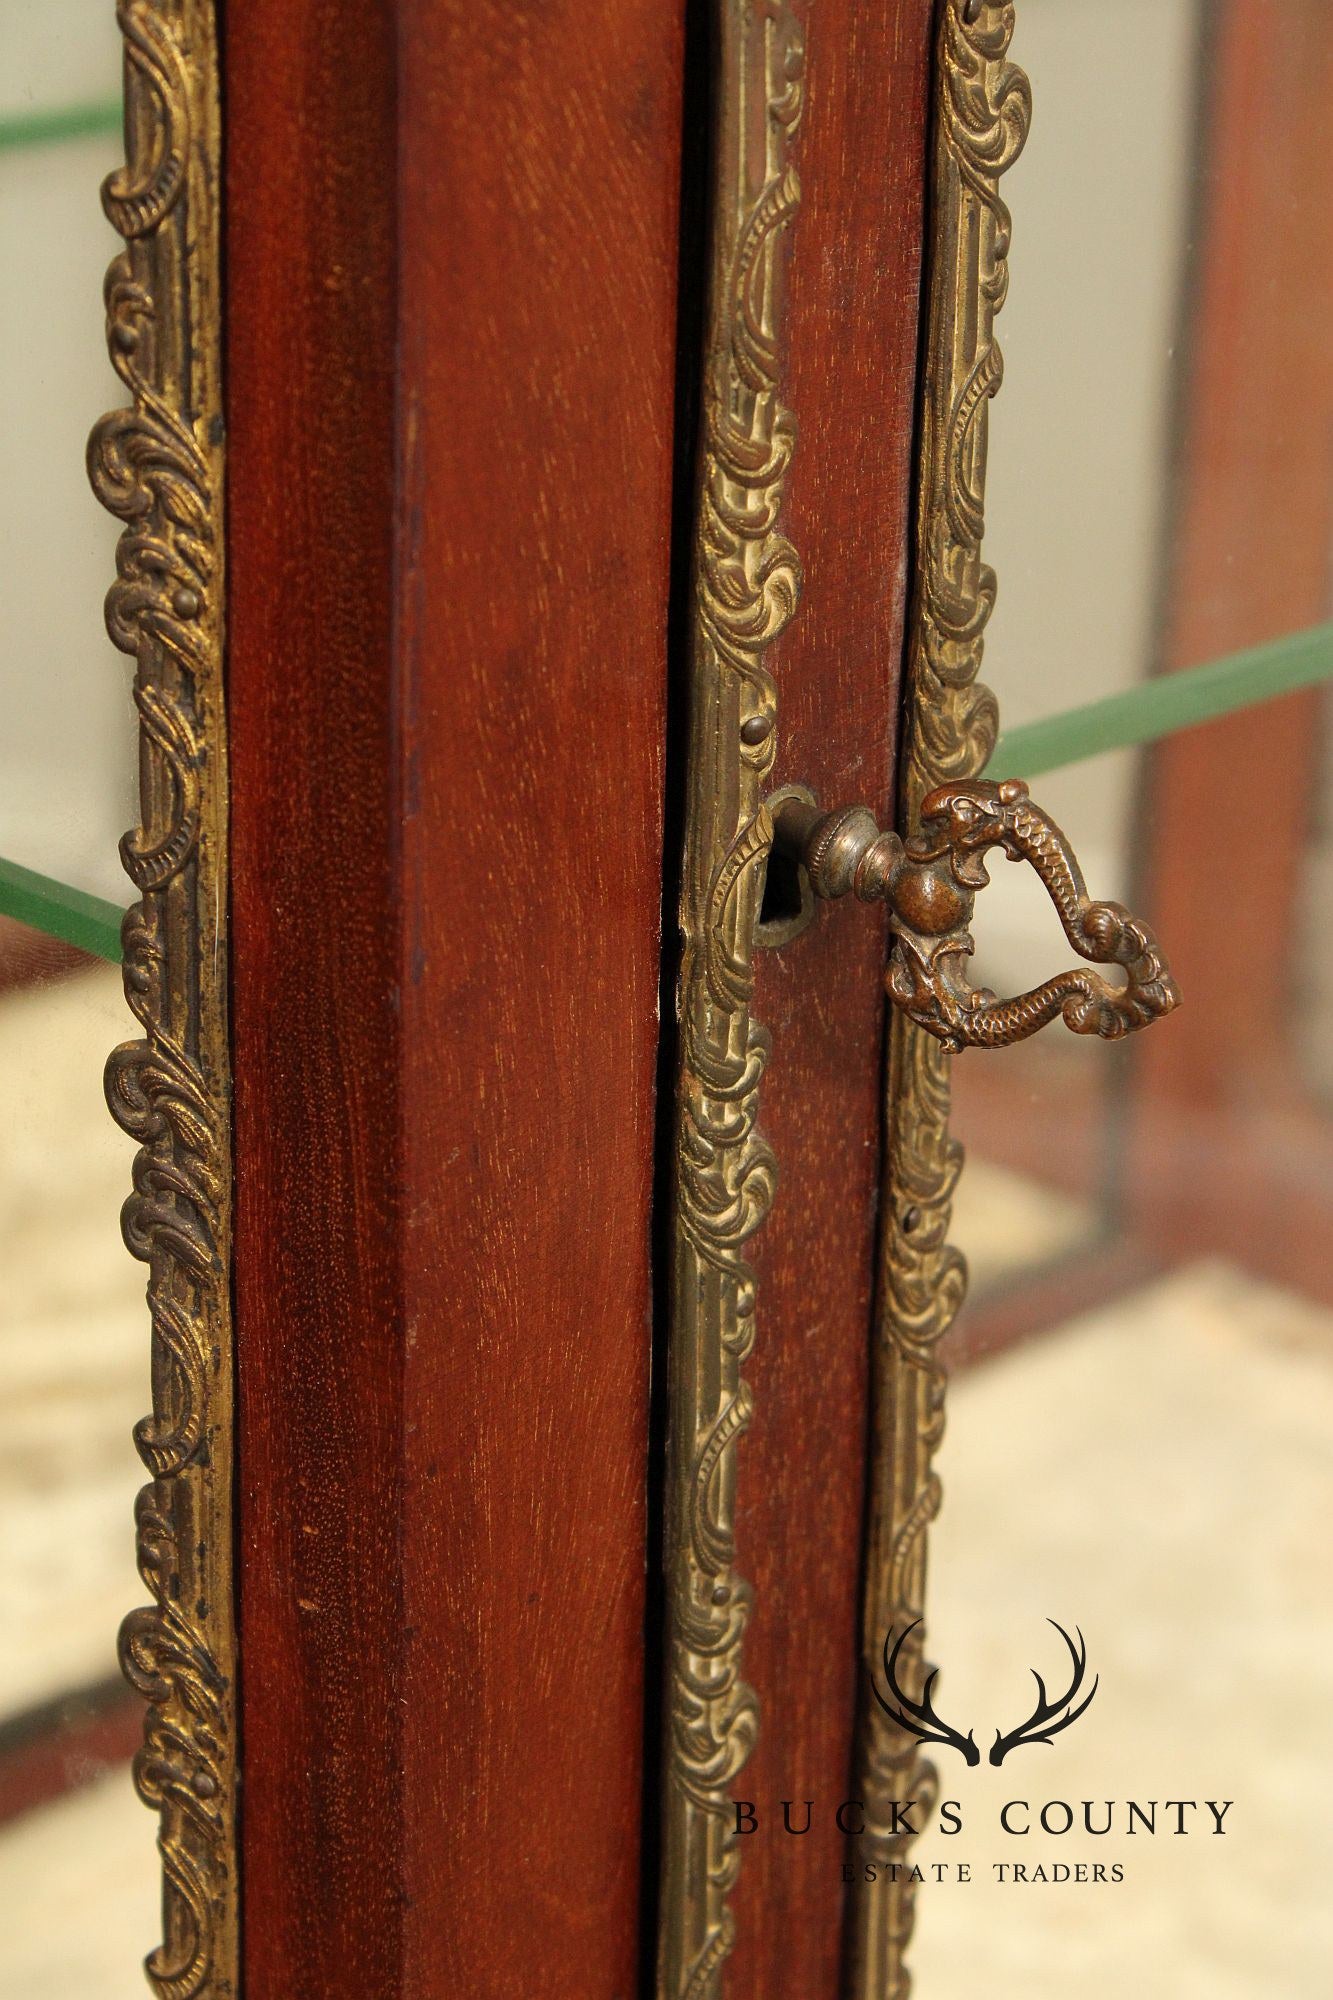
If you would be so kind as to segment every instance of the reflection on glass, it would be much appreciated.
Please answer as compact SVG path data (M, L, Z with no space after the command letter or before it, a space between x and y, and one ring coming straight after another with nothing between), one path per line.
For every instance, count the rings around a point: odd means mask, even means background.
M114 130L62 138L41 127L43 114L74 108L108 109L120 97L120 50L114 7L105 0L7 0L0 13L0 261L7 275L0 325L0 585L5 608L5 640L0 671L0 856L119 902L126 900L115 843L133 817L134 711L128 699L128 665L105 638L100 607L114 562L116 526L91 497L84 471L84 446L93 420L125 397L107 363L101 334L101 279L119 241L100 212L100 180L125 157Z
M97 963L8 920L0 920L0 1088L6 1108L0 1139L0 1504L5 1555L0 1570L0 1997L43 1995L59 2000L140 1993L138 1962L153 1933L157 1890L152 1821L133 1793L128 1764L142 1732L142 1706L120 1679L114 1650L117 1624L144 1594L133 1561L132 1506L142 1476L130 1432L148 1404L143 1272L126 1256L117 1216L127 1188L131 1148L105 1112L100 1078L107 1051L132 1031L116 967Z
M130 1431L149 1403L143 1275L119 1242L118 1213L128 1187L130 1147L108 1118L100 1085L106 1053L135 1028L120 997L119 971L0 918L0 1270L0 1515L4 1523L0 1600L0 2000L129 2000L145 1991L139 1961L156 1934L159 1886L152 1819L134 1796L129 1765L142 1733L142 1706L120 1679L114 1640L121 1617L144 1596L133 1562L133 1497L143 1479ZM121 89L115 9L99 0L12 0L0 13L0 248L9 278L0 325L0 585L5 605L5 647L0 663L0 856L122 904L128 899L115 845L133 816L134 717L125 664L105 639L99 609L113 565L114 528L86 490L83 440L100 410L123 398L104 361L99 284L116 241L99 211L97 184L124 157L113 114Z

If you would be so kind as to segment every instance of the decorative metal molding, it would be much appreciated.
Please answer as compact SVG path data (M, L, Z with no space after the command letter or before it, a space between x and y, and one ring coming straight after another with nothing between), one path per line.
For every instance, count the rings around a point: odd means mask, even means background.
M737 1444L751 1417L751 1392L741 1373L755 1339L755 1281L742 1248L771 1205L776 1177L774 1158L756 1128L758 1092L770 1041L750 1012L754 936L773 824L763 793L776 750L776 688L765 655L796 609L801 578L795 552L776 527L796 430L779 392L783 232L798 207L799 183L787 151L802 108L804 46L786 0L717 0L719 61L713 237L694 552L691 714L686 842L680 916L682 935L666 1544L668 1680L664 1774L664 1853L658 1968L658 2000L717 2000L735 1929L728 1898L740 1865L728 1791L756 1739L758 1703L741 1676L741 1650L752 1594L734 1568Z
M132 400L97 424L89 443L89 477L100 500L125 523L105 615L113 642L135 659L134 696L140 716L140 826L121 842L122 859L139 895L123 924L125 994L144 1034L111 1054L105 1079L112 1115L140 1143L122 1223L127 1247L148 1266L153 1408L134 1433L150 1478L137 1499L138 1563L153 1603L127 1617L119 1637L122 1668L149 1705L134 1774L141 1798L160 1815L164 1937L145 1962L159 2000L221 2000L238 1992L234 1634L232 1599L232 1341L229 1290L231 1144L226 985L226 749L223 701L223 471L220 306L220 137L214 0L119 0L118 19L124 38L127 165L106 180L102 205L126 243L106 274L109 355Z
M917 511L914 597L906 692L907 735L900 784L899 827L909 837L922 831L922 802L935 786L976 776L992 749L998 724L995 699L977 680L996 578L981 559L988 400L1001 386L1002 358L992 330L1007 289L1010 218L998 185L1025 142L1032 108L1027 78L1006 60L1015 8L992 0L944 0L936 50L929 305ZM904 1960L913 1922L913 1890L904 1870L895 1881L888 1864L905 1860L911 1836L895 1831L895 1808L915 1797L918 1827L933 1803L936 1776L914 1740L868 1694L885 1639L915 1625L903 1647L899 1678L915 1700L924 1687L923 1616L927 1532L941 1501L933 1460L943 1432L946 1378L937 1350L964 1297L966 1265L946 1237L963 1153L948 1131L951 1057L940 1041L896 1008L892 1011L887 1109L889 1150L874 1382L872 1486L862 1645L865 1686L859 1726L857 1796L865 1801L866 1837L857 1843L859 1860L878 1864L873 1885L858 1876L851 1907L851 1992L859 2000L906 2000L911 1984Z

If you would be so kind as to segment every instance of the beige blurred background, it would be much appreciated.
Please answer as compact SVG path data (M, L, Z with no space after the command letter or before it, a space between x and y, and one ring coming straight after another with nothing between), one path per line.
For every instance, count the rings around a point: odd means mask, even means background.
M148 1991L139 1964L158 1932L154 1821L132 1794L127 1758L137 1720L132 1696L120 1697L114 1639L122 1615L143 1598L133 1555L133 1498L143 1478L129 1430L149 1404L143 1272L125 1253L117 1226L133 1151L102 1105L101 1072L108 1050L133 1031L115 966L89 964L0 918L0 1759L0 1994L7 2000L129 2000ZM111 0L5 0L0 10L0 255L7 277L0 319L0 568L7 642L0 660L0 856L122 904L129 899L116 844L135 816L131 665L107 641L100 616L118 530L87 489L83 449L93 420L124 397L104 352L101 280L118 241L100 211L99 182L125 155L115 130L25 143L23 125L49 111L113 106L120 93L120 41Z
M100 606L113 565L116 524L93 499L83 467L87 434L97 415L124 399L102 340L101 279L118 243L96 196L102 178L124 158L121 140L107 133L36 144L9 143L0 150L0 255L7 278L0 328L0 405L4 477L0 479L0 561L6 628L0 791L0 856L108 898L125 900L116 843L134 816L134 714L127 697L130 664L112 649L101 628ZM119 95L119 36L110 0L5 0L0 9L0 116L7 120L72 106L107 105Z

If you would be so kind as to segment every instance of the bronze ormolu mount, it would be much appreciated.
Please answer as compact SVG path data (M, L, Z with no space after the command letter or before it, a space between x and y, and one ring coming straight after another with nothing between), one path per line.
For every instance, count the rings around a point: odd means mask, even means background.
M815 896L830 901L852 893L859 901L887 903L895 941L887 978L888 996L908 1017L954 1052L972 1046L997 1048L1026 1038L1060 1014L1074 1032L1115 1040L1174 1010L1179 992L1150 929L1117 902L1092 900L1067 839L1046 813L1030 800L1026 783L973 780L938 786L922 800L920 832L908 838L880 829L868 808L854 805L827 813L797 798L787 798L774 813L774 846L805 868ZM1033 866L1049 893L1071 945L1087 960L1124 968L1125 985L1116 987L1096 972L1075 967L1008 1001L967 982L967 961L974 949L969 927L976 895L989 881L985 855L993 848Z

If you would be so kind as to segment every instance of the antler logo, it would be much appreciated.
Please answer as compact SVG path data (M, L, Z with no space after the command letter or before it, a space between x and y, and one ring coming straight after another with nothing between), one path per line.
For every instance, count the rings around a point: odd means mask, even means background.
M894 1701L886 1701L872 1679L872 1691L878 1704L901 1728L921 1742L942 1744L957 1749L970 1767L978 1765L981 1759L972 1730L964 1737L935 1713L932 1703L932 1693L939 1669L933 1667L925 1678L920 1702L913 1700L900 1686L897 1679L897 1665L903 1646L922 1621L917 1619L905 1629L890 1654L888 1634L885 1639L883 1656L886 1681Z
M1078 1645L1056 1620L1048 1620L1064 1641L1070 1655L1072 1675L1067 1691L1052 1701L1042 1677L1035 1669L1031 1670L1038 1690L1038 1700L1030 1716L1007 1733L997 1730L989 1755L989 1763L998 1767L1012 1750L1031 1744L1050 1744L1056 1734L1070 1726L1088 1708L1100 1684L1098 1675L1087 1693L1079 1700L1087 1665L1086 1646L1080 1629L1076 1626ZM872 1691L879 1706L904 1731L923 1743L933 1743L956 1749L970 1767L981 1761L972 1728L965 1736L937 1714L933 1704L933 1689L939 1670L933 1667L925 1677L920 1700L915 1700L899 1685L898 1664L904 1645L922 1621L918 1619L908 1626L890 1650L890 1635L886 1636L883 1652L885 1679L892 1699L887 1701L872 1678Z
M1075 1706L1086 1671L1086 1646L1079 1627L1077 1648L1062 1626L1052 1619L1048 1619L1069 1650L1072 1666L1072 1680L1066 1693L1054 1701L1049 1700L1042 1677L1035 1669L1031 1670L1038 1692L1038 1701L1031 1715L1007 1735L998 1731L989 1755L991 1765L999 1766L1011 1750L1028 1744L1051 1743L1055 1734L1070 1726L1089 1706L1098 1688L1099 1676L1095 1677L1088 1694Z

